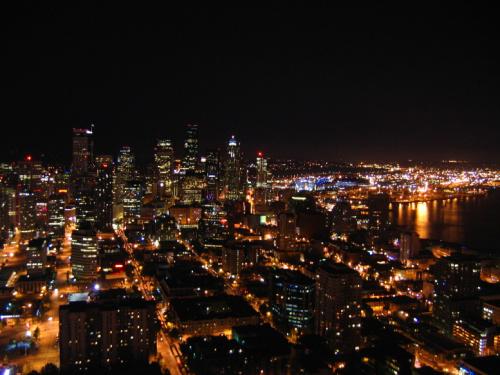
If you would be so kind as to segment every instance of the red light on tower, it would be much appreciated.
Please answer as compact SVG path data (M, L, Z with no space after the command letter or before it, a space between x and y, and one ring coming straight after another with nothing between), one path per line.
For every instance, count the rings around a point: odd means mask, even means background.
M257 153L258 157L263 157L263 153L260 151Z
M25 160L27 161L31 161L32 160L32 156L29 154L25 156Z

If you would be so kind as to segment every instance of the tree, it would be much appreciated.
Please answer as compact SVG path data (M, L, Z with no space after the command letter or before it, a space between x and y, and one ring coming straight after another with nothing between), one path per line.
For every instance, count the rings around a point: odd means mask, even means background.
M55 365L52 363L48 363L42 367L40 375L58 375L59 373L59 368Z

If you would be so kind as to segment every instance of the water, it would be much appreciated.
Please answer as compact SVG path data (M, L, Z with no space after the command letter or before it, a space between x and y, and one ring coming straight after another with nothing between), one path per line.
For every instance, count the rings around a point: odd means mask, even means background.
M417 232L421 238L432 239L464 244L470 249L500 254L500 189L489 193L488 195L437 201L423 202L391 205L390 218L393 224L409 227Z

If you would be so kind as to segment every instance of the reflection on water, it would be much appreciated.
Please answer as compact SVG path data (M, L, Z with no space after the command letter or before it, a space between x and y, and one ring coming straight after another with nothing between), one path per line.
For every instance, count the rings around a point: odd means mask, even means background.
M493 250L500 251L500 238L497 234L500 228L500 190L486 196L482 196L436 201L399 204L393 204L390 208L390 219L394 224L404 226L414 230L419 234L421 238L437 239L451 242L467 244L470 248Z

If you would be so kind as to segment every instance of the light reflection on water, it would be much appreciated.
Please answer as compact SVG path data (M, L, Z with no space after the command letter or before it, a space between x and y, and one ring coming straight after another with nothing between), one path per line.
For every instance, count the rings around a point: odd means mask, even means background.
M394 224L404 226L414 230L419 234L421 238L437 239L449 242L464 243L472 248L493 250L500 251L500 237L498 233L500 229L500 190L483 197L479 196L475 197L449 199L445 200L402 204L393 204L390 213L391 220Z

